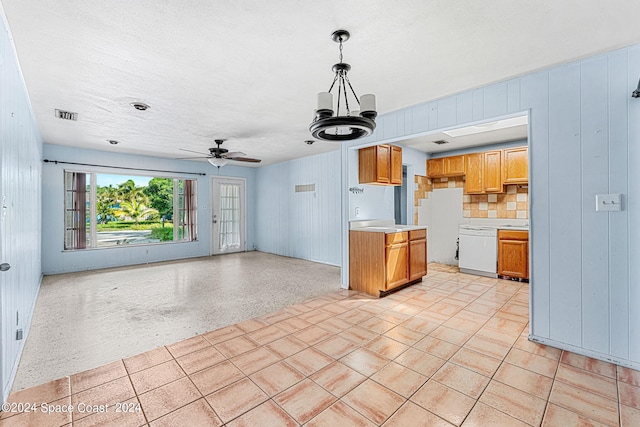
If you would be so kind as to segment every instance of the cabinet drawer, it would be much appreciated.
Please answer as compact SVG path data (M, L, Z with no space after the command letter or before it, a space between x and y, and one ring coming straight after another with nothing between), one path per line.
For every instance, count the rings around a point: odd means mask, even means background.
M385 241L386 245L390 245L391 244L404 242L408 240L408 233L406 232L399 232L397 233L389 233L385 235Z
M409 233L409 240L425 239L427 235L427 230L425 229L421 229L417 230L410 230Z
M498 240L528 240L528 231L524 230L498 230Z

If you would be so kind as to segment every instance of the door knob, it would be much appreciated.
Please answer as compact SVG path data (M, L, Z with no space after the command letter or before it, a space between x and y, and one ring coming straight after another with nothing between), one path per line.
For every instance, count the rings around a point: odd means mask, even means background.
M5 272L3 271L8 271L11 267L12 266L8 263L1 263L0 266L0 271Z

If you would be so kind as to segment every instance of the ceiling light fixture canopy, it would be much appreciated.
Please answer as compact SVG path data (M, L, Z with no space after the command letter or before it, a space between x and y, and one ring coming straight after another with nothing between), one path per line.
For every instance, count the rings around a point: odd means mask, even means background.
M343 62L343 43L349 39L350 33L345 30L337 30L331 36L333 40L339 44L339 62L332 67L335 75L329 91L318 93L317 104L314 121L309 125L309 130L316 139L328 141L348 141L371 135L376 127L375 119L377 115L376 109L375 94L364 94L359 99L348 78L347 74L352 67L348 64ZM349 104L349 94L347 90L347 85L360 110L351 110ZM334 116L333 96L331 92L337 84L337 102ZM342 111L341 116L341 104L344 104Z

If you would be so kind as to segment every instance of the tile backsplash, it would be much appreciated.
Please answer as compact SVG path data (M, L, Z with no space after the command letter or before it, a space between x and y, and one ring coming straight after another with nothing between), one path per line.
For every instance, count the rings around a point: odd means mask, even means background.
M506 185L506 193L492 194L463 195L463 217L468 218L491 218L514 219L528 219L528 186L516 185ZM416 187L414 197L414 223L418 224L418 208L420 205L420 200L428 198L428 193L443 188L464 188L464 177L442 178L430 179L425 176L416 175L415 178Z

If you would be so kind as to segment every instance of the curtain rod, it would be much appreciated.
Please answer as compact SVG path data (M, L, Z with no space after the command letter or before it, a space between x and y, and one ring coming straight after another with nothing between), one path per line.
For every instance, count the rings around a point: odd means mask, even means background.
M60 161L54 160L44 159L43 161L46 163L75 165L84 166L101 167L105 168L120 169L137 171L158 172L170 173L183 174L197 175L202 176L206 176L206 173L187 172L179 171L161 170L157 169L148 169L127 167L113 166L93 164L81 163Z

